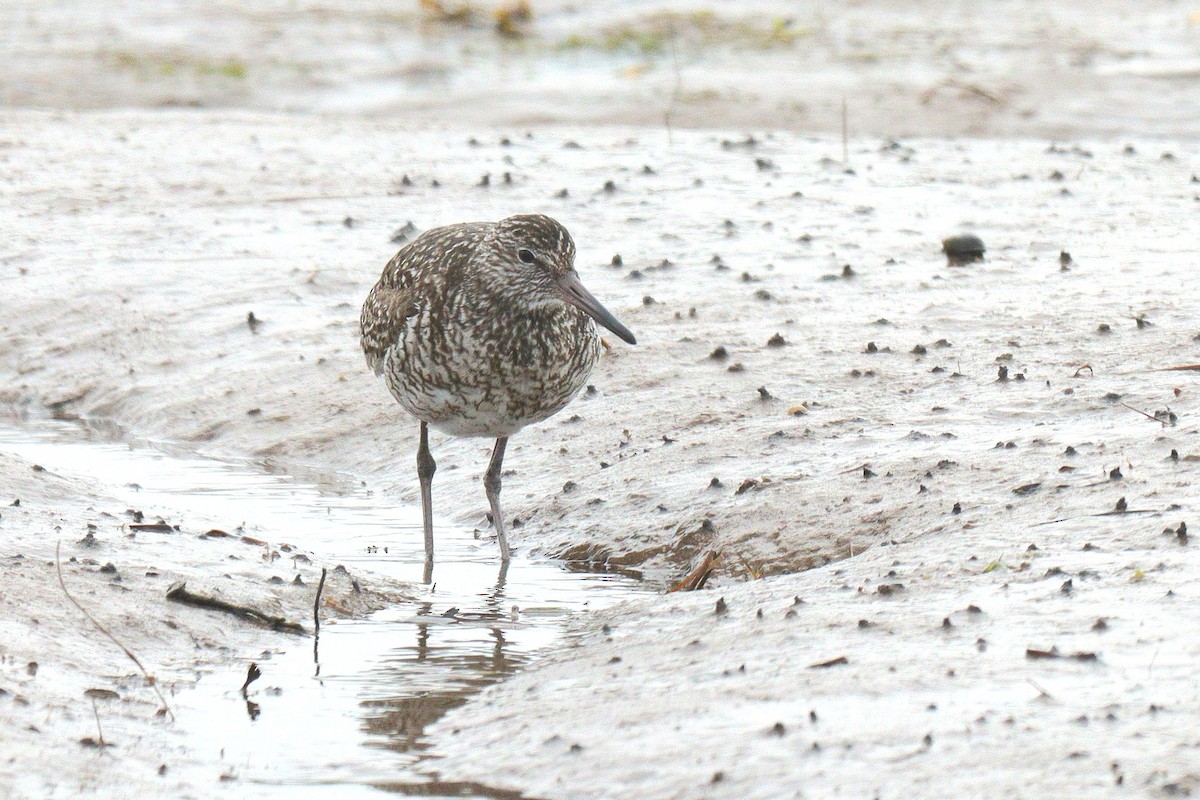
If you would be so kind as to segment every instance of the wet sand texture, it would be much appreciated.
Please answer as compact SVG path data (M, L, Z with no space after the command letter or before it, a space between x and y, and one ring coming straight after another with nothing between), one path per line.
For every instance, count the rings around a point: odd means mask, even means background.
M1195 148L1172 142L851 142L848 170L833 139L719 133L564 129L471 136L371 124L167 114L57 115L8 114L7 194L21 199L4 275L11 302L3 307L5 402L104 418L211 453L250 454L283 469L337 469L363 476L385 502L411 502L414 433L359 360L355 311L399 227L463 217L496 218L516 208L553 214L576 232L580 271L644 344L608 354L594 377L595 393L513 440L506 490L517 548L646 567L665 584L710 548L722 549L729 566L701 596L652 600L612 615L619 649L590 621L580 622L582 646L503 685L444 720L445 774L494 778L494 753L513 765L502 784L549 796L604 796L610 781L655 798L724 776L704 792L730 796L819 775L832 788L927 780L936 794L987 756L1011 767L992 774L996 788L1021 786L1033 751L1080 790L1127 777L1151 788L1188 779L1189 747L1158 735L1164 714L1191 714L1186 602L1191 551L1174 532L1193 506L1192 373L1149 371L1196 360L1188 221L1195 215ZM435 501L458 523L481 526L487 442L439 440ZM985 262L948 268L939 242L964 229L988 242ZM628 747L680 765L662 785L646 777ZM673 759L665 742L685 719L689 752L712 755ZM827 755L782 759L769 753L811 738ZM839 725L831 736L803 727L809 708ZM725 680L744 663L776 678ZM791 573L816 565L817 571L740 584L750 574ZM1117 645L1090 629L1098 617L1109 619ZM1029 659L1025 651L1056 648L1063 659ZM1102 516L1123 498L1138 513ZM723 594L730 612L718 618L710 610ZM519 732L503 710L520 704ZM845 655L846 666L806 668ZM481 174L513 176L479 187Z

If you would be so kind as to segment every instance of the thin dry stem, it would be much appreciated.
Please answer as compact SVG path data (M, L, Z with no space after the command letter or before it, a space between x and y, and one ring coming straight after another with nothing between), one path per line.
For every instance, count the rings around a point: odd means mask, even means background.
M157 686L157 682L148 672L138 657L85 609L70 593L65 584L60 561L60 550L61 542L57 542L55 552L55 563L59 584L66 597L95 627L121 649L124 653L139 669L150 686L158 697L166 713L173 721L175 716L165 698Z

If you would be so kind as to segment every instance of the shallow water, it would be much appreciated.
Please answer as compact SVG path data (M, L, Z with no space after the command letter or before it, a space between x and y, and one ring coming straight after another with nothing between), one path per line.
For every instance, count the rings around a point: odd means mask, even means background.
M191 753L220 754L240 797L277 796L285 785L289 798L358 798L389 792L430 797L517 797L513 793L473 784L439 784L436 777L436 747L424 735L425 727L484 687L513 673L561 638L571 615L610 605L642 591L636 581L626 576L570 571L557 562L527 558L517 551L508 569L501 571L495 544L461 528L440 526L436 532L437 557L432 584L423 586L423 548L419 509L395 506L342 475L307 482L266 471L252 463L197 458L163 443L124 441L110 425L27 419L20 426L0 425L0 448L62 475L102 480L116 496L136 507L166 509L241 522L246 532L312 552L317 564L345 565L354 576L366 571L414 583L419 601L385 609L364 620L324 620L319 640L270 634L271 649L256 659L263 673L244 700L239 691L249 663L241 661L199 676L197 686L172 697L180 746Z

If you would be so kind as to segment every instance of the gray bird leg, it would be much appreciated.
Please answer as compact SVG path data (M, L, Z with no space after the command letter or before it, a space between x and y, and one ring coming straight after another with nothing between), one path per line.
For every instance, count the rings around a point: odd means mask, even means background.
M502 562L507 562L510 557L510 551L506 536L499 499L501 488L501 468L507 442L507 437L502 437L497 439L484 481L485 489L490 506L494 525L497 533Z
M433 561L433 523L432 500L432 480L437 467L428 446L428 424L422 421L420 425L420 442L417 457L417 463L422 503L425 551L427 570L428 574Z

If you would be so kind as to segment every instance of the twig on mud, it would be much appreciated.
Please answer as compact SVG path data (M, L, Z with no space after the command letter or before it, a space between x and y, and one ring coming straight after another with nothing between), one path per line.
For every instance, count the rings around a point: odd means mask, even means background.
M1160 368L1155 368L1149 371L1200 371L1200 364L1190 364L1188 365L1182 365Z
M1181 365L1154 368L1150 367L1113 373L1117 375L1132 375L1143 374L1149 372L1166 372L1170 371L1193 372L1200 372L1200 364L1187 364Z
M1041 697L1051 701L1056 701L1056 698L1052 695L1035 681L1027 676L1026 681L1038 691Z
M808 665L808 669L821 669L830 668L836 666L848 665L850 660L845 656L839 656L834 658Z
M1073 375L1076 378L1080 377L1083 370L1086 369L1093 378L1094 376L1094 370L1090 364L1084 364L1077 369Z
M669 589L667 593L672 593L680 591L695 591L702 588L719 562L721 557L719 551L713 551L709 552L698 567L679 582Z
M1121 403L1119 404L1129 410L1133 411L1142 415L1153 421L1161 423L1164 427L1167 425L1167 421L1154 416L1146 412L1140 410L1125 403Z
M848 113L847 102L844 95L841 100L841 134L843 158L843 165L848 167Z
M761 568L756 568L749 563L743 556L739 554L738 558L742 565L750 575L752 579L757 580L761 579L763 575Z
M90 697L98 732L98 746L102 748L106 747L107 743L105 742L99 716L95 697Z
M1118 509L1091 514L1059 518L1034 524L1032 527L1037 527L1056 524L1083 518L1148 514L1161 514L1162 512L1157 509L1129 509ZM1103 483L1089 484L1089 486L1106 485Z
M966 83L953 79L946 79L926 90L919 95L919 101L921 105L928 105L942 89L957 89L965 93L979 97L994 105L1006 106L1006 101L1002 98L973 83Z
M326 578L327 570L323 567L321 571L321 575L317 589L316 596L314 600L313 612L314 618L314 636L319 635L320 624L319 613L320 600Z
M55 553L55 563L59 584L66 597L95 627L121 649L124 653L139 669L150 686L158 697L167 715L173 721L175 716L165 698L157 686L157 682L148 672L138 657L85 609L70 593L65 584L61 567L60 556L61 542L57 542Z
M301 634L308 632L300 624L288 621L284 618L267 614L252 608L231 603L220 599L197 594L186 590L186 581L178 581L169 588L166 595L168 600L198 607L223 611L267 626L277 631Z
M674 77L674 83L667 108L664 114L664 120L668 135L668 145L673 147L672 124L672 117L682 88L682 80L676 45L676 33L673 23L670 28L670 44Z

